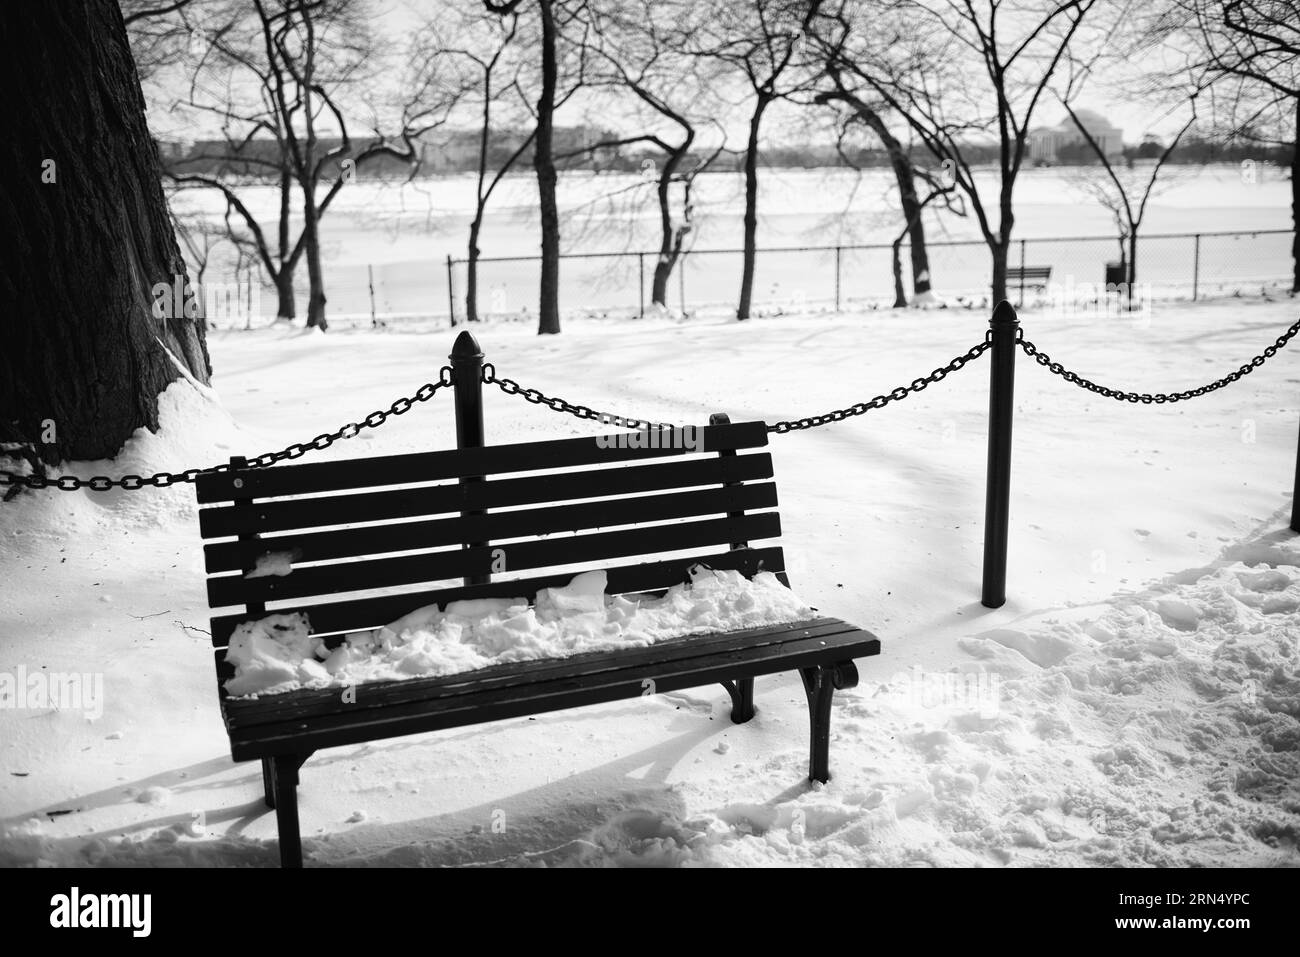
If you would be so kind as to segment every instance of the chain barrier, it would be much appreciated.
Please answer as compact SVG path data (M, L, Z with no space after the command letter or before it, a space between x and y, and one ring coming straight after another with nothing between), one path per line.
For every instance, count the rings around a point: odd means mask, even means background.
M991 330L984 340L963 354L953 358L948 364L933 371L930 375L913 380L908 386L900 386L888 393L876 396L872 399L826 413L794 420L779 422L768 426L768 431L782 434L793 431L817 427L882 408L888 404L924 390L931 384L941 381L951 373L960 370L968 363L976 359L991 347Z
M1300 333L1300 318L1260 354L1222 378L1197 388L1174 393L1133 393L1108 388L1069 371L1023 336L1023 330L1018 330L1016 341L1023 351L1050 372L1086 390L1108 398L1134 403L1163 404L1201 396L1225 387L1263 365ZM921 391L981 356L993 345L991 330L984 340L929 374L872 399L822 414L769 424L768 431L780 434L822 426L879 409ZM377 428L391 416L404 414L418 402L428 401L441 390L454 384L452 367L443 366L437 382L423 384L412 396L396 399L387 410L376 410L359 422L348 423L332 433L325 433L308 442L293 444L280 451L265 453L247 461L247 468L263 468L288 459L297 459L308 451L328 449L336 440L355 437L363 428ZM52 488L71 492L85 487L95 492L118 488L126 490L193 482L202 474L230 471L230 463L219 465L176 473L158 473L152 476L126 475L116 479L100 475L87 479L67 475L55 479L0 471L0 488L19 486L35 489ZM517 381L498 375L492 362L482 364L481 382L495 385L507 395L519 395L527 401L583 419L635 429L674 429L673 424L613 415L520 385Z
M497 375L494 364L483 363L481 379L484 383L496 385L506 395L519 395L529 402L546 406L555 411L572 415L579 418L640 430L645 429L671 430L677 427L669 423L657 423L600 412L584 405L569 402L563 398L548 396L536 389L525 388L512 379Z
M1106 387L1085 378L1067 369L1040 350L1018 330L1017 341L1024 352L1052 373L1081 388L1105 397L1133 403L1160 404L1180 401L1204 395L1222 388L1242 378L1261 366L1289 343L1300 330L1300 320L1297 320L1262 353L1220 379L1197 388L1173 393L1143 393L1127 392Z
M428 401L441 390L453 384L451 366L443 366L437 382L425 383L412 396L397 398L388 409L372 412L359 423L351 422L331 433L325 433L308 442L295 443L279 451L265 453L247 461L246 468L263 468L288 459L296 459L309 451L326 449L339 439L353 438L364 428L377 428L391 416L401 415L410 410L415 403ZM192 483L202 474L226 472L233 468L228 462L215 466L189 469L179 473L157 473L150 477L127 475L117 478L98 476L87 479L71 476L62 476L57 479L0 471L0 487L19 486L35 489L52 488L71 492L85 487L93 491L105 491L115 488L134 490L145 487L165 487L179 483Z

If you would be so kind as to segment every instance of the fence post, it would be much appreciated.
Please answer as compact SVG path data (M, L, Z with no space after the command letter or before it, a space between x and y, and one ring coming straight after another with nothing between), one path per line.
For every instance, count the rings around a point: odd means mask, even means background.
M685 270L688 253L684 251L678 264L679 288L679 305L681 313L684 319L686 314L685 299Z
M370 309L372 324L372 328L377 326L374 292L373 269L372 264L368 264L368 281L369 287Z
M1022 308L1024 304L1023 295L1024 291L1025 277L1024 273L1026 261L1026 240L1022 238L1019 243L1020 247L1020 261L1019 282L1018 305Z
M835 248L835 311L838 313L841 307L841 246L837 245Z
M1004 299L994 310L990 323L992 331L985 530L981 603L988 608L1002 607L1006 600L1006 580L1014 391L1015 352L1019 322L1014 308Z
M638 318L644 318L645 304L645 293L644 289L645 283L644 256L644 252L637 252L638 262L639 292L639 309Z
M455 299L454 295L453 272L453 261L451 255L447 254L447 280L450 323L453 328L456 324Z
M1193 286L1193 301L1196 301L1198 296L1199 274L1199 259L1201 235L1198 232L1194 237L1194 263Z
M483 447L484 443L484 430L482 396L482 369L484 356L479 345L468 328L458 335L449 357L453 373L454 407L457 445L459 449ZM464 585L486 584L491 576L484 574L464 576ZM459 479L459 485L468 486L483 482L483 476L466 476ZM470 517L484 514L483 510L461 510L462 517ZM486 542L464 543L464 549L486 547Z

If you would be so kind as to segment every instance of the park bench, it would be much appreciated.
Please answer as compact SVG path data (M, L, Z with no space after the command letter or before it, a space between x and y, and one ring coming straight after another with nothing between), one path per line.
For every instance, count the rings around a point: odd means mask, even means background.
M832 692L858 683L854 659L879 653L878 639L835 618L673 639L643 647L502 665L448 676L359 684L347 698L338 687L245 698L231 698L222 685L234 672L223 658L236 626L276 613L305 612L314 633L337 645L347 633L380 627L424 606L471 598L532 596L595 567L607 570L607 594L656 593L685 581L695 563L752 575L766 569L789 586L781 547L749 543L780 536L776 489L764 422L736 423L715 415L709 427L659 432L655 441L610 446L634 433L260 468L234 458L230 472L202 474L196 481L200 528L205 552L209 606L234 610L211 619L220 705L235 761L261 760L265 801L276 811L282 866L302 866L296 789L302 764L318 749L510 718L722 682L731 697L733 722L752 718L754 677L798 669L808 698L811 728L810 779L827 781ZM284 576L244 577L263 554L292 552L293 570ZM504 558L506 573L527 573L510 581L493 575Z
M1021 288L1036 288L1045 289L1050 281L1052 270L1051 266L1022 266L1018 267L1008 267L1008 277L1007 281L1009 285L1015 285Z

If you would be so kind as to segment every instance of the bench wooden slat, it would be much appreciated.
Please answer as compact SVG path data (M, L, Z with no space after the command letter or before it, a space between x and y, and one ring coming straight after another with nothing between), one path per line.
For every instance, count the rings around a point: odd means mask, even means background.
M641 697L646 679L654 681L657 692L666 692L724 681L834 663L879 654L879 641L868 633L846 625L846 632L828 637L797 638L760 646L626 667L580 677L557 676L528 685L515 685L445 698L404 703L365 712L358 711L231 729L232 756L238 761L279 753L298 752L565 709L602 702Z
M391 595L307 604L292 604L270 609L263 613L244 612L213 617L209 622L213 646L224 647L238 624L259 619L267 614L304 613L308 615L314 634L329 635L381 627L425 606L467 599L493 597L532 597L542 588L563 586L571 581L575 573L571 571L470 586L448 585L442 588ZM778 546L717 552L703 555L607 567L607 593L653 592L687 580L689 567L701 563L716 569L737 570L751 578L760 571L768 571L781 576L785 569L783 550Z
M655 448L602 448L594 437L589 437L376 457L367 459L295 464L200 475L196 482L197 501L202 504L230 501L236 498L256 498L443 480L463 477L555 468L566 468L603 463L763 447L768 443L767 426L760 421L696 428L694 435L700 442L700 449L685 449L681 429L663 433L675 446ZM240 488L233 486L236 478L243 482Z
M796 629L801 637L827 638L854 629L836 618L819 618L806 621L724 632L698 634L619 650L588 653L561 659L540 659L512 662L475 671L443 676L365 683L354 686L356 702L342 705L342 688L308 689L256 698L232 698L222 690L220 694L227 727L233 729L310 717L347 710L387 707L394 704L480 692L494 688L529 683L562 674L576 678L634 665L650 665L692 656L702 656L789 640ZM220 682L234 675L233 667L224 661L225 650L214 651Z
M266 537L254 542L236 541L210 543L204 546L207 572L213 573L251 568L259 556L271 553L293 553L295 564L479 542L495 542L510 538L638 523L644 523L775 507L778 503L775 483L765 482L718 488L709 488L469 516L325 531L302 532Z
M296 569L290 575L246 578L238 574L212 577L207 580L208 601L212 608L258 602L266 602L439 581L458 575L491 574L495 560L504 560L504 570L526 570L566 566L611 559L710 547L735 541L748 541L780 537L780 518L776 512L762 512L726 518L684 522L460 549L456 548L407 556L341 562Z
M598 469L469 483L254 503L201 509L199 515L201 536L205 538L229 537L254 532L262 533L539 504L767 479L772 477L771 453L751 453L737 456Z

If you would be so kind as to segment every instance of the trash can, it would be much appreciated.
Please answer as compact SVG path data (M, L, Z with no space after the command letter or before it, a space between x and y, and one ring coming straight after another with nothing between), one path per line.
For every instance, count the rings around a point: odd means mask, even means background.
M1112 289L1126 282L1126 278L1127 268L1125 263L1121 262L1107 262L1105 265L1105 277L1104 284L1108 289Z

